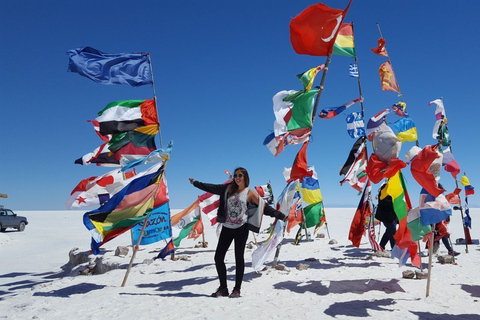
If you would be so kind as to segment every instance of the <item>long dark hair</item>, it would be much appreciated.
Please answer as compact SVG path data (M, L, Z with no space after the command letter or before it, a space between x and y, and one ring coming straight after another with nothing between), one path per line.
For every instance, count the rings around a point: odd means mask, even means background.
M238 167L234 170L234 175L235 173L235 172L240 171L243 175L245 183L245 187L248 187L249 185L249 177L248 172L245 168L241 167ZM229 186L228 197L232 196L233 194L237 193L238 189L238 185L236 184L234 179L233 179Z

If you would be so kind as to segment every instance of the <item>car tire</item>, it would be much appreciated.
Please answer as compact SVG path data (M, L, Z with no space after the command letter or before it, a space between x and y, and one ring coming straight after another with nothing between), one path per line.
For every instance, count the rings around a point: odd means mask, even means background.
M6 228L3 228L0 224L0 232L5 232L6 230Z
M21 232L25 230L25 222L22 221L22 223L21 221L18 227L18 231L19 231Z

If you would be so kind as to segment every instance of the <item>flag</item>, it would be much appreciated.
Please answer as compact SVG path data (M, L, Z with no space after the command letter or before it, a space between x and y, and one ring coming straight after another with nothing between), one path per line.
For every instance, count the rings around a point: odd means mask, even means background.
M294 204L290 209L290 212L288 216L287 226L286 229L287 233L290 233L291 229L302 222L303 222L302 200L298 195L298 198ZM295 202L295 197L294 200Z
M453 156L452 151L451 153L450 147L449 147L444 150L443 151L443 157L442 164L444 167L445 171L450 172L453 178L456 179L456 177L460 172L461 171L459 165Z
M305 142L309 140L311 133L311 128L307 128L303 129L299 129L279 135L277 138L273 132L266 137L263 143L269 150L274 156L276 156L284 151L284 147L287 145L303 144Z
M354 63L349 65L349 76L351 77L358 78L359 76L358 67L356 63Z
M179 246L181 241L189 235L200 218L200 213L198 205L199 201L197 199L194 203L187 208L171 217L172 231L172 237L175 247ZM202 229L203 231L203 224Z
M467 196L472 195L476 192L474 192L474 187L470 185L466 186L465 187L465 195Z
M304 177L309 176L310 178L313 174L313 172L308 170L307 157L306 153L309 141L306 141L301 148L297 154L294 161L290 172L289 177L287 180L287 183L296 180L302 181Z
M375 54L383 56L387 56L385 45L385 39L381 37L377 42L377 47L371 49Z
M75 160L74 164L87 165L94 163L99 166L116 167L120 166L119 161L115 157L114 153L110 152L108 148L108 142L105 142L93 151L84 155L84 156Z
M389 108L377 113L377 114L370 118L367 124L367 128L366 133L369 141L372 141L373 137L373 133L387 131L391 130L391 128L385 123L386 121L386 117L390 112Z
M317 203L308 205L308 206L303 209L305 215L305 219L306 227L308 228L313 227L319 224L323 215L323 202L319 202Z
M323 201L322 195L320 189L317 174L313 166L308 169L313 172L312 176L308 176L304 177L302 181L300 190L302 195L303 200L307 203L312 204L317 203Z
M379 71L381 82L381 86L383 91L387 91L389 90L394 91L400 94L400 90L396 80L395 75L390 62L387 61L380 66Z
M120 165L122 165L122 171L128 170L130 168L137 166L141 164L146 164L154 162L161 162L166 161L170 158L170 154L172 150L173 146L173 141L170 141L166 148L160 148L153 151L148 155L143 157L124 155L120 160Z
M322 70L325 66L325 64L323 64L319 66L308 70L303 73L297 75L297 76L304 86L305 90L303 91L310 91L313 85L314 80L318 72Z
M373 211L373 207L371 195L371 188L370 183L368 180L361 198L350 227L349 235L349 239L354 247L359 247L362 237L365 231L365 218L368 216L372 216Z
M323 119L330 119L336 116L359 101L363 101L362 97L359 98L351 101L344 104L344 105L334 108L328 108L324 109L320 112L319 117Z
M400 119L393 123L393 126L397 132L396 137L402 141L402 143L408 141L412 142L417 140L417 130L413 121L410 117L405 117Z
M77 73L98 83L111 85L112 84L126 84L135 87L152 83L152 77L149 62L149 58L147 53L127 53L111 54L105 53L90 47L73 49L68 51L69 61L68 71Z
M321 3L309 6L298 15L290 21L290 40L296 53L317 56L326 56L332 52L337 34L351 3L351 0L345 10L331 8Z
M119 191L135 178L136 173L135 170L125 173L118 169L108 172L101 176L97 177L92 177L82 180L72 191L69 198L65 203L66 208L73 209L90 206L99 206L110 199L115 194Z
M201 195L200 195L198 199L199 201L199 205L203 213L207 215L210 221L212 226L216 224L217 222L217 212L219 207L220 197L220 196L210 193L205 193Z
M342 23L338 32L334 45L333 50L333 54L345 56L350 57L356 57L355 48L353 30L353 23Z
M369 240L371 246L373 251L383 251L383 249L378 243L376 240L375 233L374 224L374 220L372 216L366 218L367 228L367 236Z
M407 226L410 231L411 235L412 241L417 241L423 239L425 235L432 231L430 225L425 225L427 226L422 225L420 208L418 207L417 207L407 212Z
M461 179L460 183L464 186L470 185L470 183L468 177L464 174Z
M84 224L91 233L92 237L92 241L91 246L94 254L98 254L101 245L114 238L133 227L136 224L148 217L153 207L159 188L160 179L164 171L162 166L155 172L147 174L133 180L125 187L99 208L84 214L83 219Z
M469 212L468 198L466 195L465 200L465 212L464 223L466 228L471 228L471 222L472 220L470 215ZM470 240L469 244L471 242Z
M452 211L449 203L445 196L441 194L436 197L432 195L426 190L423 187L420 194L420 207L421 221L423 226L435 224L439 222L444 221L447 217L452 215Z
M398 102L392 106L392 108L395 112L396 115L403 117L409 117L409 116L406 110L406 103L404 102Z
M275 117L274 126L274 133L276 138L290 132L299 129L312 127L312 108L315 95L319 90L311 90L296 98L293 102L289 101L284 101L284 98L296 91L284 91L278 92L273 98L273 109Z
M272 188L270 183L269 183L266 185L256 186L254 187L257 192L259 195L259 196L263 198L267 204L272 205L274 204L274 198Z
M290 208L292 204L295 194L298 189L298 182L296 181L292 181L287 184L287 185L282 192L278 198L276 209L286 215L288 215L290 211Z
M157 207L151 211L141 240L140 245L146 245L150 244L172 237L172 232L170 220L170 212L169 203L167 202ZM132 229L132 237L133 243L137 243L144 225L144 220L135 225Z
M366 145L367 145L365 136L362 136L357 140L353 146L345 163L340 170L340 175L344 175L346 177L339 183L342 185L347 182L356 190L360 192L362 191L366 182L368 178L366 169L368 164L367 155Z
M429 107L430 105L434 105L436 106L435 113L436 122L433 129L432 135L434 139L441 139L441 128L446 121L446 115L444 106L443 101L443 99L437 99L430 102L429 103Z
M438 187L435 177L429 169L431 165L439 156L436 150L436 146L427 146L419 152L416 157L412 160L411 165L411 172L413 177L417 182L432 195L436 197L443 193L445 190Z
M113 134L108 146L109 150L115 154L115 157L119 162L122 156L136 156L141 158L144 156L149 155L152 151L156 150L154 139L159 130L159 124L155 125L151 125L137 128L131 131L127 132Z
M361 113L354 112L349 114L346 118L347 128L347 133L351 136L349 137L355 138L355 139L366 135L365 126L363 119L363 117Z
M174 252L175 248L172 240L170 240L167 244L161 251L157 257L155 259L159 258L163 259L169 255L170 254Z
M99 130L100 134L104 135L131 131L139 127L151 125L158 125L159 121L157 115L155 100L125 100L112 102L99 112L96 120L99 124Z

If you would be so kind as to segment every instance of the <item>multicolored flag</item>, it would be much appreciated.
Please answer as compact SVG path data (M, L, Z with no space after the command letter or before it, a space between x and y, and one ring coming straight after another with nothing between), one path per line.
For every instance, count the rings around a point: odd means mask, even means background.
M389 91L387 90L394 91L400 94L400 90L398 85L396 79L393 69L390 62L387 61L380 66L379 71L381 82L381 87L383 91Z
M286 228L287 233L290 233L291 229L293 228L304 221L303 217L302 200L299 196L294 197L295 204L291 206ZM297 198L296 202L295 199L296 198Z
M347 128L347 132L350 136L351 137L356 139L362 136L366 135L365 125L363 119L363 117L361 113L354 112L349 114L346 118Z
M172 239L174 243L175 247L178 247L183 239L190 235L195 226L200 219L199 200L197 200L187 208L171 217L172 233ZM203 230L203 223L200 229Z
M444 129L443 128L447 121L445 110L443 102L443 99L437 99L430 102L429 105L434 105L436 106L435 115L436 121L433 129L432 136L434 139L441 140L449 140L448 134L448 130Z
M91 233L92 237L91 247L94 254L100 253L100 246L105 243L130 229L136 224L148 217L154 205L155 199L159 191L160 182L164 171L162 166L155 172L144 175L132 181L98 209L85 213L83 219L84 224Z
M417 130L415 125L413 121L410 117L405 117L400 119L393 123L393 126L397 132L396 136L399 139L403 142L410 141L410 142L417 141Z
M353 146L345 163L340 170L340 175L344 175L346 177L339 183L342 185L347 182L356 190L360 192L362 191L366 182L368 178L366 170L367 169L368 159L366 147L366 137L362 136L357 140Z
M313 175L310 177L304 177L301 186L300 190L302 194L303 201L310 204L313 204L324 201L320 190L317 174L313 168Z
M349 239L354 247L359 247L362 237L365 232L365 220L367 216L372 216L373 210L373 205L371 195L371 188L370 183L371 182L367 181L366 186L364 190L358 206L353 219L351 225L349 233Z
M337 35L334 45L333 50L333 54L345 56L350 57L356 57L355 48L353 30L353 23L342 23ZM357 76L358 78L358 71Z
M455 159L451 151L450 147L449 147L444 150L443 151L443 155L442 164L444 167L445 171L451 173L452 177L456 180L456 176L461 172L459 165Z
M322 70L325 66L325 64L323 64L319 66L308 70L303 73L297 75L297 76L304 86L305 90L306 93L306 91L310 91L313 85L314 80L318 72Z
M274 198L272 188L270 183L269 183L266 185L256 186L254 187L257 192L259 195L259 196L263 198L267 204L272 205L274 204Z
M122 172L141 164L146 164L155 162L159 162L166 161L170 158L170 154L172 150L173 146L173 141L170 141L166 148L160 148L153 151L148 155L143 157L140 157L136 155L132 157L128 155L124 155L120 160L120 164L122 167Z
M331 8L321 3L309 6L297 16L291 20L290 27L290 38L294 51L299 54L305 54L315 56L326 56L332 52L337 34L351 3L351 0L345 10Z
M73 209L91 206L100 206L134 179L137 178L135 170L123 173L120 169L115 169L115 170L108 172L101 176L97 177L91 177L83 180L73 189L69 198L65 203L66 208Z
M320 118L325 119L330 119L336 116L342 112L356 103L356 102L363 101L362 97L359 98L351 101L350 101L341 106L333 108L326 108L321 111L320 110L319 116Z
M319 90L311 90L299 96L292 102L283 100L294 91L285 91L285 90L276 94L273 98L273 109L275 117L274 130L275 137L278 137L298 129L311 128L312 126L312 109L315 95Z
M422 225L420 208L418 207L411 209L407 214L407 226L411 233L412 242L413 241L417 241L423 239L425 235L432 231L430 225L425 225L427 226Z
M387 55L385 47L386 42L384 38L379 38L379 39L377 42L377 46L378 47L370 49L376 54L382 56L387 56Z
M131 131L137 128L150 125L158 125L159 123L154 99L150 100L125 100L112 102L99 112L98 117L94 120L98 121L100 134L104 135Z
M111 54L105 53L90 47L73 49L68 51L69 61L68 71L77 73L98 83L110 85L115 84L126 84L135 87L152 83L152 76L149 61L148 53L127 53Z
M475 193L474 188L475 187L471 186L468 178L466 175L463 175L461 179L461 183L465 188L465 195L467 196L472 195Z
M420 193L420 207L421 221L423 226L432 225L445 220L452 215L451 207L448 201L445 196L441 194L436 197L432 195L426 190L423 187Z
M305 215L305 219L306 227L308 228L316 226L319 224L323 216L323 202L319 202L317 203L311 204L304 208L303 210Z
M274 156L276 156L284 151L284 147L287 145L303 144L305 142L309 140L311 133L311 128L305 128L303 129L299 129L277 136L277 138L273 132L266 137L263 143L269 150Z
M163 259L175 251L175 248L172 240L170 240L167 244L161 251L155 259L161 258L162 259Z
M386 122L385 118L390 112L389 108L377 113L377 114L370 118L367 124L367 131L366 133L369 141L372 141L373 137L373 133L387 131L392 131L390 127L384 122Z

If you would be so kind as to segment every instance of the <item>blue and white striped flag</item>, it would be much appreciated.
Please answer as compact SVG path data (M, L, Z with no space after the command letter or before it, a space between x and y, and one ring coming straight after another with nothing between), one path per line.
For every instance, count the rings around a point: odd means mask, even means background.
M358 68L356 64L354 63L349 65L349 75L352 77L358 78L359 77Z
M350 114L349 114L346 119L347 125L347 131L349 135L353 138L357 139L361 136L365 136L366 135L365 131L365 127L362 115L361 113L354 112Z

